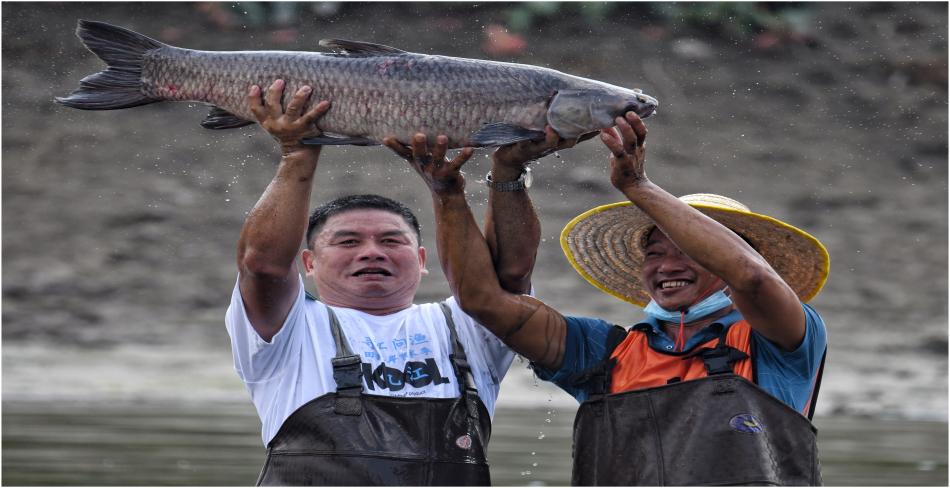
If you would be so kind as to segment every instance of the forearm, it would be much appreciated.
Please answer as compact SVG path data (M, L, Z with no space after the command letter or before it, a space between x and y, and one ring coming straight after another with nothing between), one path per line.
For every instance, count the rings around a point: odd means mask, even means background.
M485 237L488 243L500 284L505 289L513 293L528 293L530 289L530 281L540 240L540 223L527 191L501 192L490 189L485 221ZM520 175L520 170L496 164L492 168L493 179L499 182L516 180Z
M507 292L499 284L488 247L477 226L461 190L451 194L433 194L437 228L437 242L443 269L453 292L461 308L517 352L530 360L554 369L558 368L563 357L565 327L563 316L532 297Z
M505 292L501 289L488 246L477 225L465 198L463 190L454 190L450 192L433 192L433 205L437 226L437 244L440 261L450 287L463 309L480 321L493 318L484 315L490 313L488 304ZM487 320L494 325L495 320Z
M244 275L277 278L290 276L308 221L309 203L315 170L319 154L319 146L284 155L281 159L276 175L247 217L238 242L238 267Z
M761 274L771 269L767 263L739 237L729 229L703 214L651 182L647 180L634 187L625 189L623 193L635 204L655 221L659 228L675 243L680 250L706 269L721 278L731 287L748 287L761 279Z

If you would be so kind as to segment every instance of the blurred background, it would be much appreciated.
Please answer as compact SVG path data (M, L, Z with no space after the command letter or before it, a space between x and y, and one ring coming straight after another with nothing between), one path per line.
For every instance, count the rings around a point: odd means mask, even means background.
M676 195L711 191L736 198L754 210L784 219L821 239L831 254L831 277L813 304L828 324L830 349L816 417L825 483L832 485L947 485L947 223L947 3L346 3L2 3L2 482L7 485L252 485L264 459L260 425L245 389L234 373L223 319L235 278L235 244L242 221L273 175L279 151L257 126L214 133L198 126L208 109L197 104L156 104L120 111L82 112L51 103L76 88L80 79L105 67L73 35L78 18L122 25L172 45L202 50L319 50L319 38L342 38L382 43L409 51L533 64L644 91L660 100L659 114L650 120L650 178ZM536 296L570 314L597 316L628 326L642 318L641 312L591 287L570 268L557 245L560 229L574 216L594 206L622 200L608 181L607 150L595 139L535 163L531 194L542 218L543 240L535 273ZM577 405L566 393L534 379L524 362L516 360L501 390L490 453L496 485L567 485L570 480L571 424ZM378 193L402 201L419 213L424 244L435 248L428 190L406 164L384 148L331 147L323 151L313 203L356 192ZM481 179L491 165L483 149L467 166L469 199L480 219L488 195ZM435 259L417 301L442 300L448 290Z

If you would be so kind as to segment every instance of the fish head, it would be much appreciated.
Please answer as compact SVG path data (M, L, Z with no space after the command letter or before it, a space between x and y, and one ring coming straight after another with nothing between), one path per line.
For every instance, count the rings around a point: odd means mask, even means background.
M554 95L548 108L547 117L548 124L563 138L575 138L581 135L613 126L615 118L632 111L642 118L647 118L655 113L658 102L654 97L644 94L639 90L626 90L583 89L579 90L561 90Z

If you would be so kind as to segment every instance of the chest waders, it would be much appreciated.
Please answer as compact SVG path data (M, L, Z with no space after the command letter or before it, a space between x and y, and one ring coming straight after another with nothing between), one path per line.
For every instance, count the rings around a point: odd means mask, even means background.
M732 362L747 357L743 352L727 346L722 332L717 346L682 355L684 360L702 359L709 376L646 389L608 394L613 358L604 362L600 371L587 373L591 396L579 408L574 425L572 485L607 485L695 486L705 485L821 485L817 447L817 431L807 418L732 370ZM607 346L612 351L619 340Z
M461 392L459 398L397 398L363 394L360 357L352 353L333 311L327 307L337 352L332 361L337 390L319 397L300 407L283 424L267 448L267 458L258 481L258 486L290 485L443 485L491 485L485 451L490 437L490 416L478 396L474 380L448 307L440 302L451 335L452 353L450 357Z

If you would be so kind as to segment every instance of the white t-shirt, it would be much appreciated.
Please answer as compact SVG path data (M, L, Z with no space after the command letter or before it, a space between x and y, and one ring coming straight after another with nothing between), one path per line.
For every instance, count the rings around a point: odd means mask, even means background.
M304 285L301 277L298 296L283 326L269 343L263 340L252 327L246 313L238 284L234 289L226 317L226 324L231 340L235 369L246 385L262 422L262 438L266 446L289 416L301 406L313 399L336 390L331 361L336 354L335 343L330 328L326 304L305 297ZM403 397L453 398L459 396L459 386L448 355L452 352L449 330L439 303L415 304L391 315L375 316L352 309L332 307L353 353L361 356L363 394ZM502 380L515 355L504 343L460 309L453 297L447 300L462 345L474 376L480 398L492 416Z

